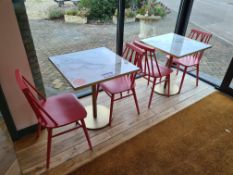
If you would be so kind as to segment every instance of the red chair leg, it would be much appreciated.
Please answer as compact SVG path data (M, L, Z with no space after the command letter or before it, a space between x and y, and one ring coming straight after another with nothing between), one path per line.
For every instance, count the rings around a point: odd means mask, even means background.
M147 82L147 86L149 85L149 82L150 82L150 67L149 67L149 60L148 60L148 56L146 55L146 58L145 58L145 68L144 68L144 73L146 75L147 74L148 75L148 79L147 80L149 81ZM147 66L147 69L146 69L146 66ZM147 54L147 53L146 53Z
M48 134L47 149L47 155L46 168L48 169L50 165L50 159L51 153L51 149L52 135L52 129L48 129Z
M109 120L109 126L111 126L112 120L113 107L114 101L114 93L111 97L110 111Z
M148 76L148 79L147 86L149 86L150 78L149 74Z
M197 64L196 69L196 86L198 86L199 78L199 64Z
M83 130L87 140L90 150L92 150L92 146L88 132L84 121L83 118L81 121L80 119L82 126Z
M183 85L184 79L187 71L187 67L185 67L182 77L179 89L179 93L178 91L179 94Z
M148 66L148 80L147 78L148 82L147 80L147 86L149 86L150 80L150 73L149 64ZM145 72L145 74L146 74L146 73Z
M151 103L154 92L154 90L156 82L156 78L155 77L153 83L150 97L149 101L148 108L150 108Z
M139 114L140 114L139 106L138 103L136 93L134 88L133 87L132 91L134 99L136 106L138 115Z

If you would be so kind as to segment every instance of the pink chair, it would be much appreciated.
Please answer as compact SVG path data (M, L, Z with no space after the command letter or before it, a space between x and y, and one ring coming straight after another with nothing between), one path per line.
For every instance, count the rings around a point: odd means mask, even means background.
M109 120L109 126L111 126L112 121L112 117L114 101L116 101L133 95L137 110L137 113L140 114L140 112L136 95L135 88L135 79L136 73L132 73L132 74L119 77L99 84L97 88L97 93L101 87L111 99L110 109ZM144 54L144 51L133 44L129 43L125 43L125 48L123 52L123 57L133 64L138 66L138 64L142 58ZM121 97L115 98L118 93ZM123 93L127 93L124 96Z
M47 153L46 168L49 168L50 162L51 146L52 138L74 130L75 129L82 128L86 137L88 144L90 149L92 149L91 141L90 140L86 127L84 120L87 114L86 110L83 106L77 99L75 95L71 93L66 93L46 98L42 94L38 92L35 88L25 77L21 75L19 70L17 69L15 72L16 79L19 86L32 108L36 116L38 121L38 125L37 136L39 136L41 128L42 127L46 128L48 132L47 149ZM76 125L72 128L53 135L52 133L53 129L68 125L73 123Z
M144 58L145 58L143 62L142 60L142 68L141 68L144 75L145 76L147 76L148 82L152 82L152 88L148 106L148 108L150 108L151 102L153 97L155 85L162 82L161 80L164 76L165 78L165 86L168 86L167 91L168 89L167 95L169 98L170 94L170 74L172 73L172 69L169 68L165 66L159 65L157 60L156 57L156 52L155 48L149 46L142 43L138 41L134 41L134 44L139 47L145 51ZM159 81L157 84L157 79L159 79ZM151 81L150 79L152 78L153 80Z
M204 52L205 51L200 51L202 52L194 53L196 54L186 56L182 58L173 58L173 64L176 65L177 71L177 75L180 68L180 66L184 66L183 73L179 89L179 93L180 93L183 83L186 73L192 71L196 70L196 86L198 86L199 74L199 65ZM188 36L188 37L195 40L208 44L212 36L212 34L210 33L204 32L194 29L193 28ZM191 70L187 71L188 69L189 68L194 68Z

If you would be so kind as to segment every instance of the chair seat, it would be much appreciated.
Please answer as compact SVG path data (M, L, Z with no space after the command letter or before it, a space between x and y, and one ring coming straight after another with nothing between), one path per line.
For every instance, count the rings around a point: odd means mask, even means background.
M177 58L173 58L173 63L183 65L181 66L189 67L194 66L198 64L199 64L199 60L192 56L185 56L187 57Z
M155 72L152 72L152 68L151 64L149 64L150 66L150 71L149 73L147 68L146 75L148 75L152 77L158 78L169 75L172 71L173 70L165 66L159 65L159 69L161 74L161 76L160 76L155 62L153 62L153 71ZM145 72L145 62L143 62L142 65L143 72Z
M111 80L101 83L100 82L100 87L104 90L112 94L115 94L127 91L131 89L131 80L129 76L124 76L116 78L112 80Z
M53 118L57 124L56 128L57 127L60 127L74 122L78 120L83 119L85 118L87 114L85 109L82 104L80 104L75 95L71 93L66 93L62 94L50 97L47 98L46 101L42 100L41 99L40 104L50 116L56 116L56 118ZM46 127L50 128L54 128L54 124L45 114L44 116L47 122ZM44 124L45 123L41 123L43 127Z

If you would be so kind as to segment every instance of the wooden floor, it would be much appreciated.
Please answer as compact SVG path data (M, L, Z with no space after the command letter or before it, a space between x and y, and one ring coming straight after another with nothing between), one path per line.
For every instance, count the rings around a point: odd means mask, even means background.
M73 170L125 141L163 120L167 118L173 114L194 103L213 92L214 88L200 81L199 87L195 87L195 79L187 75L181 94L169 97L170 98L156 94L154 96L153 101L150 109L147 108L151 86L147 87L145 80L141 78L136 81L136 88L141 114L137 116L135 105L132 97L116 102L114 107L112 127L107 127L101 130L89 131L92 143L94 147L93 151L88 151L88 146L83 133L82 130L77 130L62 136L54 138L52 146L51 169L49 170L49 174L65 174ZM43 131L39 139L36 140L34 135L28 136L15 143L16 152L22 171L26 174L40 174L46 172L45 168L47 133ZM109 97L102 91L98 97L98 103L109 107L110 103ZM85 105L91 104L91 97L87 97L80 100Z
M1 115L0 118L0 157L1 161L0 166L0 174L11 175L15 175L20 174L20 171L16 157L13 144L3 119Z

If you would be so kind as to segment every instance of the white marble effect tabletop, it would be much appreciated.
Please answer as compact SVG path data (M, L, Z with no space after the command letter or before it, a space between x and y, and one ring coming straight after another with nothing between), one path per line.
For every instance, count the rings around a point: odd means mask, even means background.
M49 57L50 60L66 79L70 83L74 89L77 89L93 85L103 81L109 80L114 78L134 72L138 71L140 69L134 65L116 54L112 51L104 47L100 47L102 48L98 48L87 50L61 55L53 56Z
M211 47L211 45L203 43L200 42L174 33L170 33L162 35L161 35L148 38L141 40L142 42L162 51L170 55L174 56L178 58L182 57L207 49Z

